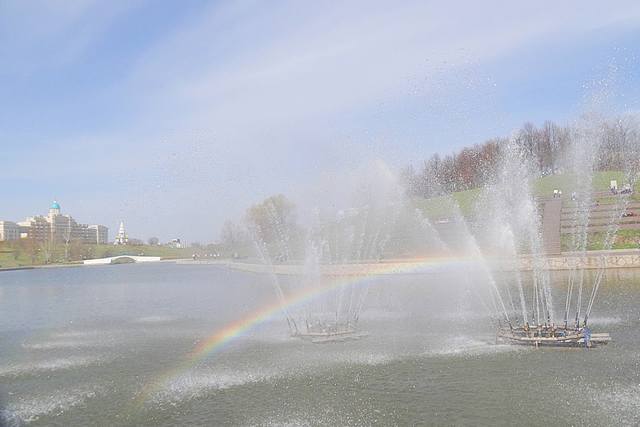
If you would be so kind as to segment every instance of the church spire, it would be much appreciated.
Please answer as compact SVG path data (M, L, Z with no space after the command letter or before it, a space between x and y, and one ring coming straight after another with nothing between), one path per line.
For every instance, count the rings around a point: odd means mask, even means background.
M117 236L116 237L114 243L114 245L126 245L128 242L128 236L126 233L124 225L124 221L121 221L120 224Z

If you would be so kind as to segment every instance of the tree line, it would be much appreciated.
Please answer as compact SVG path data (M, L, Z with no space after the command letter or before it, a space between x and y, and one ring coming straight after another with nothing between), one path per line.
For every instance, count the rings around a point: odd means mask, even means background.
M601 148L596 163L597 170L623 170L626 160L623 156L623 147L628 144L640 143L637 120L632 115L606 120L599 117L584 116L578 124L561 126L549 120L539 127L527 121L512 137L540 176L562 173L567 168L568 154L572 144L598 144ZM436 153L421 163L417 168L412 164L402 170L400 175L408 196L430 198L445 194L477 188L489 182L495 175L501 158L502 148L510 138L493 138L483 143L464 148L457 152L442 156ZM596 131L589 135L584 136L586 127L590 127Z

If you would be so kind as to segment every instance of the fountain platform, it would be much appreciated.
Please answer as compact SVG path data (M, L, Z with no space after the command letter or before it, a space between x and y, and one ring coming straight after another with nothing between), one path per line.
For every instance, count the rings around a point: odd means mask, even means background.
M548 347L584 347L589 348L608 344L611 340L610 333L592 333L589 328L579 328L559 326L542 326L534 327L523 326L517 327L504 327L498 328L496 339L498 343L521 345L525 345L537 347L543 346Z
M317 344L322 343L342 342L358 340L369 335L368 333L360 331L351 326L330 324L320 324L308 325L306 332L296 332L292 333L292 337L300 338Z

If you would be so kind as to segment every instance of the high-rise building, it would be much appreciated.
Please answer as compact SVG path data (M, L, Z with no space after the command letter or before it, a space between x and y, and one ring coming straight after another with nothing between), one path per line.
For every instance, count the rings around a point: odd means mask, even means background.
M29 217L24 221L18 222L16 225L19 238L27 238L39 241L51 241L68 243L72 241L80 241L84 243L101 244L107 243L108 239L108 228L102 225L93 225L79 224L69 215L62 215L60 204L55 200L51 205L47 216L40 215ZM0 232L0 240L11 240L11 236L15 236L15 231L11 224L15 224L8 222L7 230L14 230L6 233Z
M101 225L89 225L87 230L94 233L89 238L93 239L95 233L95 243L100 244L108 244L108 227Z
M0 241L17 240L20 238L20 230L19 225L15 223L10 221L0 221Z
M17 223L20 229L20 238L27 238L39 241L45 241L51 239L51 226L48 221L48 217L42 216L32 216L34 217L29 217L25 220Z

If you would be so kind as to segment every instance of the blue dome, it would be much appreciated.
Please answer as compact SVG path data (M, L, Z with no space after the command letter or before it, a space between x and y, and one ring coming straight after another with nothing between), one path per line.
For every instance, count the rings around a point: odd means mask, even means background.
M50 209L56 209L60 210L60 206L57 201L53 201L52 205L51 205Z

